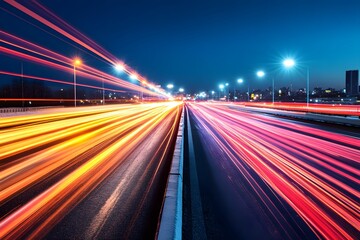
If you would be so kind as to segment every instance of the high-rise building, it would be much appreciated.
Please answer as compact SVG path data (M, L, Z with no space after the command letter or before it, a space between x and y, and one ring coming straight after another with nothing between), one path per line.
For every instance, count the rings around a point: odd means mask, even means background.
M348 70L350 71L346 71L346 94L349 96L357 96L359 93L359 70Z

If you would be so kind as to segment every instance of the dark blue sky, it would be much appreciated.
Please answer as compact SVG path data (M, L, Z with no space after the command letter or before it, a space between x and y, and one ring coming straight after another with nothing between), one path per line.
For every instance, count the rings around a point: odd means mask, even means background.
M230 1L130 1L104 0L100 1L80 0L73 1L53 0L41 0L42 3L70 24L148 78L163 85L170 82L189 90L216 90L220 82L228 82L233 86L238 77L242 77L253 86L263 88L271 85L270 75L276 75L276 86L289 86L291 82L294 88L305 87L305 68L309 65L311 88L318 86L339 88L344 87L345 69L360 69L360 1L354 0L273 1L268 0ZM16 23L0 27L29 39L60 51L58 43L44 40L43 33L39 33L39 37L32 33L33 27L23 22L27 29L20 29ZM286 56L293 56L299 62L297 70L285 73L281 69L281 59ZM257 79L254 72L260 68L270 73L267 79ZM64 45L64 54L68 55L80 51ZM8 14L0 13L5 18L10 18ZM98 63L93 63L100 68L105 68ZM41 31L35 29L36 34Z

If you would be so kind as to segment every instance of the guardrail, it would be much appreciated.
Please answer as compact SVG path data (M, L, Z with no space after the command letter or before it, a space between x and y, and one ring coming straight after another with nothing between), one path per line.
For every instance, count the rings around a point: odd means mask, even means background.
M51 106L48 106L44 107L20 107L4 108L0 108L0 114L3 113L9 113L26 112L38 111L40 110L52 108L58 108L61 106L55 106L57 107Z
M183 187L183 162L184 154L183 156L184 148L184 107L183 107L176 141L175 146L174 154L172 160L171 169L169 175L162 212L160 223L159 230L157 238L161 240L178 239L182 239L182 209Z

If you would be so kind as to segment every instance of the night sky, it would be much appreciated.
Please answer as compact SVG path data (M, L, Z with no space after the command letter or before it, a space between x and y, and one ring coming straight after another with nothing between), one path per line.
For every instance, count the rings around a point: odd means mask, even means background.
M360 0L288 1L253 0L245 1L138 1L104 0L100 1L82 0L71 1L57 0L42 0L41 3L50 9L60 17L143 75L152 81L160 84L164 87L167 83L173 83L176 88L183 87L188 91L218 90L218 84L228 82L232 88L240 76L253 87L265 88L271 85L270 76L275 76L277 87L288 86L292 83L293 88L306 87L306 67L310 68L310 87L320 86L325 87L343 88L345 84L345 70L360 68ZM86 63L103 70L111 71L110 66L96 60L79 49L56 38L4 11L9 11L46 30L50 29L1 1L0 18L0 29L55 50L67 56L80 55ZM288 72L283 71L281 64L282 59L288 56L294 57L298 63L296 69ZM0 62L3 70L11 70L16 62L8 59ZM268 74L264 80L256 78L255 73L260 68ZM52 33L70 43L71 41L53 32Z

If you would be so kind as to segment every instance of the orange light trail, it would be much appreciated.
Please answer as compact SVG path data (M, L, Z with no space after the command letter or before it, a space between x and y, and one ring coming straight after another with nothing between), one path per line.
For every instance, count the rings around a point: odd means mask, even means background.
M69 210L86 196L118 166L123 162L136 146L140 144L143 139L157 128L171 129L172 135L163 139L171 139L176 128L181 111L181 103L171 102L167 103L159 103L135 105L108 106L73 109L73 111L64 110L58 113L51 113L18 117L11 117L0 119L0 173L0 208L4 212L0 219L0 239L11 239L24 237L37 238L44 236L54 225L66 215ZM3 209L5 205L40 183L49 185L37 195L30 199L22 205L9 209ZM170 145L165 146L169 149Z
M189 108L194 114L197 122L211 138L215 140L218 146L227 156L231 163L247 180L258 195L259 199L270 209L277 208L264 192L252 175L252 171L262 179L275 193L289 204L309 226L319 238L332 239L354 239L359 236L360 224L359 188L360 184L360 139L292 123L265 116L248 113L230 109L229 105L201 103L197 104L188 104Z

